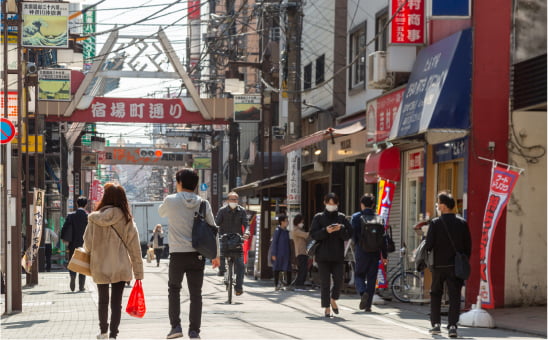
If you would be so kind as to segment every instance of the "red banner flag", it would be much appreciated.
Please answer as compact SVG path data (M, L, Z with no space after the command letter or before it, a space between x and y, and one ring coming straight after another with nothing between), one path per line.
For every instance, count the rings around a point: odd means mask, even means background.
M493 163L489 196L487 202L483 223L480 247L480 287L479 292L482 302L482 307L487 308L494 308L495 305L492 292L492 286L490 269L491 261L491 255L493 236L502 211L506 206L511 193L519 177L519 173L511 170L505 169Z

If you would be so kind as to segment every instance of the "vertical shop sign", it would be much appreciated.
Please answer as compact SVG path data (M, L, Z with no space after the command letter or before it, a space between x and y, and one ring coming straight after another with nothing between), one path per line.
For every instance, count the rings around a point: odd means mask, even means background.
M296 150L292 151L287 154L288 159L287 180L287 204L300 204L301 202L301 148Z
M84 72L86 72L90 70L92 66L94 58L96 55L96 35L95 37L96 29L96 11L93 7L83 13L83 34L88 37L83 41L82 47L83 46Z
M402 100L405 88L401 88L401 89L372 100L367 103L366 121L367 123L367 143L370 144L386 140L389 136L393 124L396 117L397 112Z
M487 308L494 308L495 304L492 292L492 281L490 269L491 265L491 252L494 233L502 212L508 202L508 200L520 174L517 172L500 167L496 162L493 162L491 178L490 190L486 206L482 229L482 234L480 244L480 287L479 292L482 302L482 307Z
M389 17L394 17L390 24L389 44L417 45L424 44L425 38L425 0L390 0L390 12ZM402 4L405 4L399 11L398 10Z
M39 250L42 233L43 223L44 197L45 191L41 189L34 188L34 195L33 200L34 204L34 208L32 220L32 226L31 243L29 247L25 252L21 261L22 266L27 273L31 272L32 265L37 256L38 250Z
M394 193L396 188L396 183L388 180L380 179L378 183L379 193L378 197L379 197L377 209L377 213L384 221L385 227L385 231L388 226L389 215L394 197ZM377 276L376 288L388 288L386 269L381 260L379 260L379 264Z

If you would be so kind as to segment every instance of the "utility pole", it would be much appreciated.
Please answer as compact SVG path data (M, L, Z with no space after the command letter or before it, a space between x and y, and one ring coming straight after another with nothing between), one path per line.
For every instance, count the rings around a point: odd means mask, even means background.
M301 80L300 71L302 23L302 5L300 0L285 3L286 7L287 23L285 47L286 64L284 68L287 89L287 111L288 127L286 135L286 144L293 143L301 137ZM287 198L288 208L288 217L290 221L297 212L301 211L301 169L299 168L296 173L290 174L290 170L288 167L287 172L287 182L288 194ZM294 156L289 152L287 164L293 166L301 164L300 157L300 151L296 151ZM289 191L292 188L288 185L291 179L297 181L299 189L297 195L290 198Z

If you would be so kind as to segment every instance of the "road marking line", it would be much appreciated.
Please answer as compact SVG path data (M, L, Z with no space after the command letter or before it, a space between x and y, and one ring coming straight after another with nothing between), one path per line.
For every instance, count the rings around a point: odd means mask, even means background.
M428 331L424 330L424 329L413 326L411 326L405 323L396 321L392 319L385 316L381 317L381 316L372 315L369 317L371 317L384 322L400 326L401 327L409 329L419 333L427 335L431 335Z

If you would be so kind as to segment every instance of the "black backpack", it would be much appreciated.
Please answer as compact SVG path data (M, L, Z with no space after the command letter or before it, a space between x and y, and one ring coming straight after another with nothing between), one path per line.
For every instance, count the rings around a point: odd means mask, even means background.
M360 248L366 252L375 252L380 251L383 245L384 241L384 235L385 231L384 224L382 220L379 216L375 215L367 216L361 215L360 219L361 223L360 235L360 239L358 240Z

